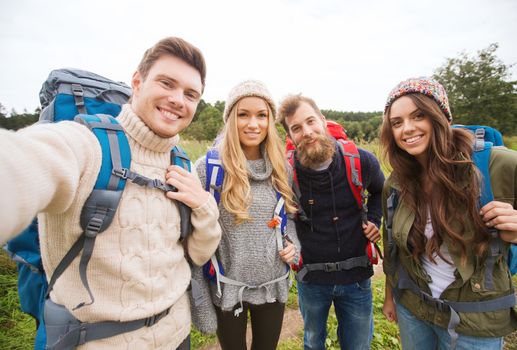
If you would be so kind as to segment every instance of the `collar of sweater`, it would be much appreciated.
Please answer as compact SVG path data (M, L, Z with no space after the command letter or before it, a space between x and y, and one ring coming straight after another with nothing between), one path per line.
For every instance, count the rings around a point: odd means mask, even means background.
M170 152L171 149L179 143L179 135L176 135L170 138L163 138L152 131L133 111L130 104L125 104L122 108L122 110L117 119L123 127L126 133L138 143L143 148L153 152L157 152L161 153Z
M272 165L265 151L263 151L261 159L253 160L247 160L246 164L247 168L248 176L253 180L260 181L265 180L271 176L272 172Z

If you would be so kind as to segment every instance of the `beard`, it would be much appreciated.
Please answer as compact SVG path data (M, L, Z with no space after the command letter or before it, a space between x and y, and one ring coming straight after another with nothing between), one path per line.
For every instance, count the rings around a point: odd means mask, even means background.
M318 168L323 163L332 158L335 152L334 140L326 134L316 134L311 138L305 138L296 146L297 156L303 167L314 169ZM317 141L307 146L307 143L312 141L315 140Z

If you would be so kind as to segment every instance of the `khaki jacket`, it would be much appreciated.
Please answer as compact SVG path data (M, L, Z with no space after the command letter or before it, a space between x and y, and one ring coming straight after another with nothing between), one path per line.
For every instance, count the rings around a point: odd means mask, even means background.
M493 275L494 289L490 290L485 287L485 264L486 256L475 256L474 252L467 247L467 264L460 264L460 249L452 241L445 239L444 241L456 267L456 280L443 291L441 298L452 301L477 301L488 300L514 293L512 282L505 259L498 259L495 264ZM482 337L500 337L512 332L517 329L517 308L481 313L459 313L461 321L455 330L461 334ZM489 168L494 200L510 203L517 209L517 152L503 148L494 148L491 153ZM407 243L408 235L415 218L415 214L400 198L393 217L392 230L393 239L397 245L399 250L398 258L412 280L424 291L431 294L428 284L430 278L426 273L421 263L415 263L411 258ZM399 301L417 317L442 327L447 328L450 312L446 311L442 312L422 301L416 294L408 290L402 290ZM385 183L383 194L383 215L387 218L387 200L392 188L399 190L398 186L391 177ZM385 258L383 265L385 273L395 268L387 250L388 242L386 227L383 225L384 235ZM386 275L391 287L395 287L398 277L396 272L394 276ZM473 231L467 229L465 235L472 235Z

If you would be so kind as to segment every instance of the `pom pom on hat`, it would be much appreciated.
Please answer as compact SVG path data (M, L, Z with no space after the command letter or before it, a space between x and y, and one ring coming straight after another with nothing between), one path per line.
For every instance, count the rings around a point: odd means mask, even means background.
M386 112L387 108L398 98L405 95L415 93L421 93L433 99L438 105L449 121L452 121L452 116L447 95L445 89L439 82L432 78L428 77L421 77L417 78L410 78L399 83L390 93L387 100L384 111Z
M228 119L230 112L239 100L245 97L259 97L264 99L269 105L273 113L273 119L276 115L276 107L271 95L268 90L262 82L255 80L247 80L240 83L233 88L231 90L227 98L223 115L223 119L225 123Z

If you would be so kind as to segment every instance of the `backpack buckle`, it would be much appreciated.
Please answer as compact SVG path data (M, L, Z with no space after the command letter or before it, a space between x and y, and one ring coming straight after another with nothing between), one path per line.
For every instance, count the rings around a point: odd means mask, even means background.
M96 236L99 233L103 223L103 220L97 217L92 217L89 221L86 227L85 234L87 237L92 238Z
M173 186L163 182L162 181L158 179L154 179L153 181L152 179L152 187L159 189L165 192L170 192L168 191L176 192L178 191L176 187Z
M112 170L112 174L119 177L123 179L127 179L128 177L129 169L125 168L113 168Z
M448 309L448 305L443 302L442 300L435 298L428 294L424 292L420 292L420 299L425 303L434 307L439 311L442 312L446 312Z
M327 272L332 272L339 271L339 267L337 263L325 263L324 266L324 271Z
M78 96L82 97L84 94L82 86L79 84L71 84L72 91L74 96Z
M150 318L145 319L144 325L148 327L150 327L157 323L159 321L164 317L169 314L170 308L167 309L159 313L149 317Z

